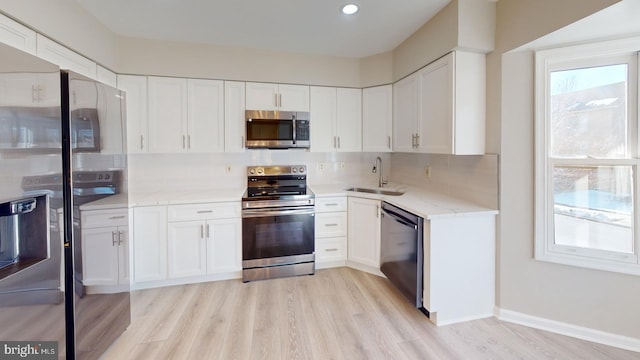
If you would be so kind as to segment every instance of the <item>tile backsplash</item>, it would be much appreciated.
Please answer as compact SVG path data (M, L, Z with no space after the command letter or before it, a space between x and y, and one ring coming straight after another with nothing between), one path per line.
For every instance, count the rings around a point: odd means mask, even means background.
M391 154L391 181L405 183L409 185L441 192L454 197L464 199L491 208L498 209L499 180L498 155L469 155L463 156L428 154L395 153ZM429 170L429 176L425 175L427 166Z
M235 188L242 188L246 186L246 167L260 165L306 165L308 169L308 184L333 184L377 186L378 174L371 173L377 155L383 159L384 178L392 182L436 190L492 208L497 208L498 184L498 155L462 156L392 153L314 153L301 150L251 150L243 153L207 154L129 154L129 191L133 193L164 192L181 192L187 189L197 190ZM430 166L430 177L425 176L425 166Z

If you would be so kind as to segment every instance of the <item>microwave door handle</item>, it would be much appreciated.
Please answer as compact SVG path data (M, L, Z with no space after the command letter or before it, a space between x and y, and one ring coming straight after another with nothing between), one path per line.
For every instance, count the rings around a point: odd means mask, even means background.
M292 120L292 129L293 135L292 140L293 138L293 144L296 144L297 136L296 137L297 129L297 122L295 119L295 115Z

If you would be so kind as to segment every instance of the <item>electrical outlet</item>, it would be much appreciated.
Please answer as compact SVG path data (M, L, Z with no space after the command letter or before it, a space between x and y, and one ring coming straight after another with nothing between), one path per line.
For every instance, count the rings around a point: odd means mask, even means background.
M429 178L430 178L431 174L431 167L429 166L425 166L425 172L424 172L426 177Z
M321 162L317 164L317 169L319 173L323 173L325 169L325 164Z
M226 164L225 167L225 172L226 174L230 174L232 171L232 165L230 164Z

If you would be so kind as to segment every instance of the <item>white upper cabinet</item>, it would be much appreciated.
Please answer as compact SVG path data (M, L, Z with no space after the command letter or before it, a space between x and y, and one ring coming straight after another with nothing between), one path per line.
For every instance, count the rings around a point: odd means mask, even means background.
M222 152L224 148L224 86L223 81L215 80L204 80L158 77L148 77L149 130L149 151L156 153L195 152Z
M43 59L58 65L63 69L70 70L93 79L95 79L97 74L97 67L96 63L69 49L51 40L40 34L37 34L37 56Z
M368 152L390 152L392 149L392 110L393 106L392 89L392 85L384 85L382 86L373 87L363 89L362 94L363 103L362 130L362 139L363 151Z
M0 42L1 42L18 49L34 55L36 54L36 32L30 29L7 17L0 14Z
M224 85L223 81L215 80L205 80L189 79L187 82L187 100L188 106L187 117L188 121L186 131L188 151L195 152L224 152Z
M246 85L246 109L251 110L270 110L293 111L309 111L309 86L303 85L274 84L270 83L262 83L248 82Z
M160 153L185 152L187 148L187 137L186 133L187 119L187 80L178 78L156 77L148 77L148 95L149 117L148 125L149 137L149 152Z
M125 91L127 137L127 151L130 153L141 153L148 152L148 135L147 90L147 76L122 75L117 75L117 84L119 89Z
M485 54L458 52L450 53L423 68L416 73L394 84L394 151L465 155L484 154L485 130Z
M412 152L416 151L416 139L418 123L418 74L413 74L397 82L393 86L393 95L394 99L393 110L393 123L392 146L394 152Z
M225 143L224 142L225 152L243 152L245 149L245 108L245 82L224 81L224 103L224 126L225 132L224 137Z
M109 70L99 65L97 65L96 74L96 80L97 80L102 83L113 87L117 87L117 75Z
M60 77L59 73L6 73L0 75L0 106L18 106L39 107L60 106Z
M352 152L361 151L362 117L362 93L360 89L355 89L312 86L310 90L311 128L311 152L331 152L335 151Z

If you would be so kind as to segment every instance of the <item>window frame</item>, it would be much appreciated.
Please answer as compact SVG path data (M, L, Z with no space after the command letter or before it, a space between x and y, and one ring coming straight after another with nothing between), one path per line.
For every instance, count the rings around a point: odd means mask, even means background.
M639 209L640 191L640 177L637 173L640 169L639 128L638 104L640 100L638 88L640 73L638 55L640 48L640 37L623 39L540 50L535 52L535 195L534 257L536 260L601 270L640 275L640 214ZM569 158L551 157L551 120L550 111L551 101L550 74L555 71L576 69L588 67L612 65L628 63L627 84L627 142L628 146L626 158ZM633 254L558 244L555 243L554 216L553 170L555 166L614 166L617 165L632 166L633 214L632 222Z

